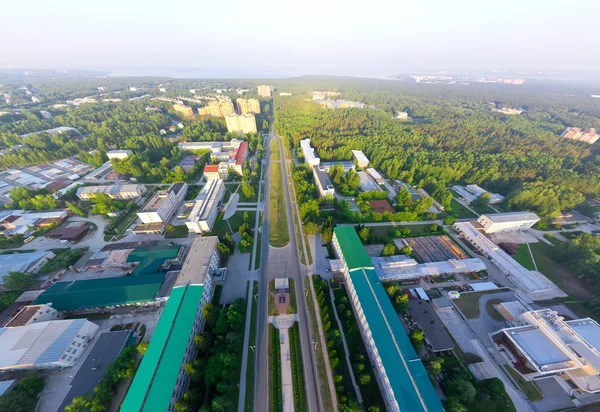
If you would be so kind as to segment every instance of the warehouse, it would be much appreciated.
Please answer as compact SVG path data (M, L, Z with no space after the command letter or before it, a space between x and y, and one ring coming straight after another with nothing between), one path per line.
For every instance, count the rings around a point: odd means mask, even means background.
M112 199L123 200L128 200L138 198L142 196L146 193L146 187L143 185L128 184L126 185L118 185L96 186L86 186L78 188L77 195L81 200L90 200L99 193L103 193L107 195Z
M505 213L486 214L480 216L477 221L483 228L486 233L491 233L522 230L530 228L541 219L536 214L528 212L509 212Z
M4 277L8 275L11 272L18 272L30 274L39 272L39 271L47 262L55 257L55 253L48 251L43 251L41 252L19 253L18 255L12 254L4 254L0 255L0 284L4 283Z
M485 265L479 258L463 259L452 259L444 261L425 263L420 263L404 255L394 255L396 256L378 257L372 258L376 273L381 281L403 281L414 280L429 276L434 277L445 275L451 275L481 272L487 270Z

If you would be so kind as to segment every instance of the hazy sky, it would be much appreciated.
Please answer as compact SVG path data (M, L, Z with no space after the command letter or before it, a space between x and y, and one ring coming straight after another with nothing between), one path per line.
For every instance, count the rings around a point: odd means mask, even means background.
M417 70L490 69L506 68L523 70L598 71L600 66L598 19L600 15L600 0L505 0L501 1L473 0L466 1L436 0L343 1L317 0L288 1L284 0L143 0L21 0L2 2L0 29L0 67L110 69L149 74L187 69L204 72L209 76L282 75L315 73L377 75Z

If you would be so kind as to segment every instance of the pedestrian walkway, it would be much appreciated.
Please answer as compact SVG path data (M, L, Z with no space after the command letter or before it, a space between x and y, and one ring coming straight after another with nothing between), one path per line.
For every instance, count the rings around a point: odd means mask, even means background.
M267 320L275 326L279 331L281 366L282 394L283 412L294 412L294 401L292 375L291 358L289 336L289 330L297 320L298 318L297 314L285 314L287 315L269 316Z

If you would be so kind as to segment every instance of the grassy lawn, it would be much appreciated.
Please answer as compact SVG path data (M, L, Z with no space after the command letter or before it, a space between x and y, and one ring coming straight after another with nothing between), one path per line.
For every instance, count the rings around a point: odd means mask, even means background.
M517 244L517 253L513 258L528 270L535 270L535 267L529 249L526 244Z
M208 236L224 236L226 232L230 232L229 227L230 226L234 233L238 231L239 227L244 221L244 211L237 211L229 218L229 226L227 221L223 219L224 212L220 212L216 220L212 231L206 234ZM254 211L248 211L248 220L251 227L252 227L255 220L256 212Z
M254 397L255 375L255 367L256 355L255 350L249 349L247 361L246 380L246 385L245 404L244 411L251 412L254 410ZM252 302L251 316L249 332L249 346L255 346L256 342L256 334L258 310L258 302L253 299ZM253 281L253 295L257 296L258 300L259 285L258 281Z
M522 391L526 394L527 398L531 401L538 401L544 399L539 389L534 382L527 381L516 371L511 367L505 364L504 367L508 373L518 384Z
M76 263L88 250L88 248L80 248L76 249L55 249L51 251L57 256L44 265L40 270L40 274L46 274L55 271L67 268L72 265Z
M134 208L122 217L116 218L120 220L119 222L114 229L114 233L119 234L120 234L130 226L133 221L137 218L137 209Z
M489 316L493 319L499 322L502 322L506 320L503 317L494 306L495 305L504 302L503 300L497 299L491 299L486 302L486 310Z
M282 176L282 171L278 164L274 164L270 169L270 185L271 187L269 201L270 230L269 237L269 243L275 247L283 247L289 243L289 238L287 216L286 210Z
M592 296L589 285L584 281L576 277L565 268L550 258L554 252L553 247L543 242L529 244L539 271L547 277L566 293L572 296L585 299Z
M455 304L468 319L474 319L479 317L479 300L484 294L495 293L502 291L502 289L498 289L489 291L481 292L477 292L461 294L459 299L454 300Z
M174 226L174 230L170 231L166 230L164 236L166 239L177 238L184 238L188 236L189 232L189 231L186 225L178 225Z
M270 160L273 161L277 161L281 160L280 151L280 145L278 140L271 140L270 145Z
M412 235L423 235L429 232L429 228L431 227L431 224L413 224L409 225L399 225L377 226L373 226L369 227L369 231L370 237L375 238L382 238L383 242L388 242L397 237L402 237L400 236L393 236L392 232L396 230L401 230L405 228L410 229Z
M250 197L246 197L240 188L237 192L239 196L239 202L247 202L245 203L252 202L257 202L258 200L258 196L259 184L260 183L256 182L254 183L250 183L254 190L254 195Z
M289 281L290 304L290 308L287 310L290 311L291 309L291 313L297 313L296 293L295 290L295 282L294 280L290 278Z
M451 213L457 215L458 218L477 218L477 216L472 212L461 204L455 199L461 197L457 193L450 189L453 196L451 203Z
M463 352L462 350L455 340L451 333L446 329L446 330L454 343L455 346L453 350L457 357L466 365L482 362L484 360L477 355L469 352Z

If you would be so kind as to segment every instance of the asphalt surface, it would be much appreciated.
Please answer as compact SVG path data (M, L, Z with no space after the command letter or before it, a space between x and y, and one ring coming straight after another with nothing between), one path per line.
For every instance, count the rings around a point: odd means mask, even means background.
M269 183L270 173L268 169L266 174L265 185L266 190L263 214L262 241L259 298L260 303L257 330L257 355L255 411L265 411L269 410L270 397L269 392L268 345L268 325L267 321L268 309L268 286L269 280L279 277L288 277L294 280L299 324L305 382L305 393L309 411L322 411L318 388L317 377L313 359L314 353L307 318L307 312L303 284L304 272L301 268L298 254L289 188L285 166L285 160L282 143L280 144L281 162L277 161L269 163L269 167L281 167L283 172L284 191L286 202L286 209L290 242L284 248L274 248L269 245L269 196L272 188ZM273 136L266 144L267 152L270 145L270 140L277 137Z
M79 370L73 379L71 388L57 411L64 411L66 406L72 403L73 399L86 393L91 395L94 388L103 377L107 367L120 353L130 336L130 331L115 331L101 334Z

